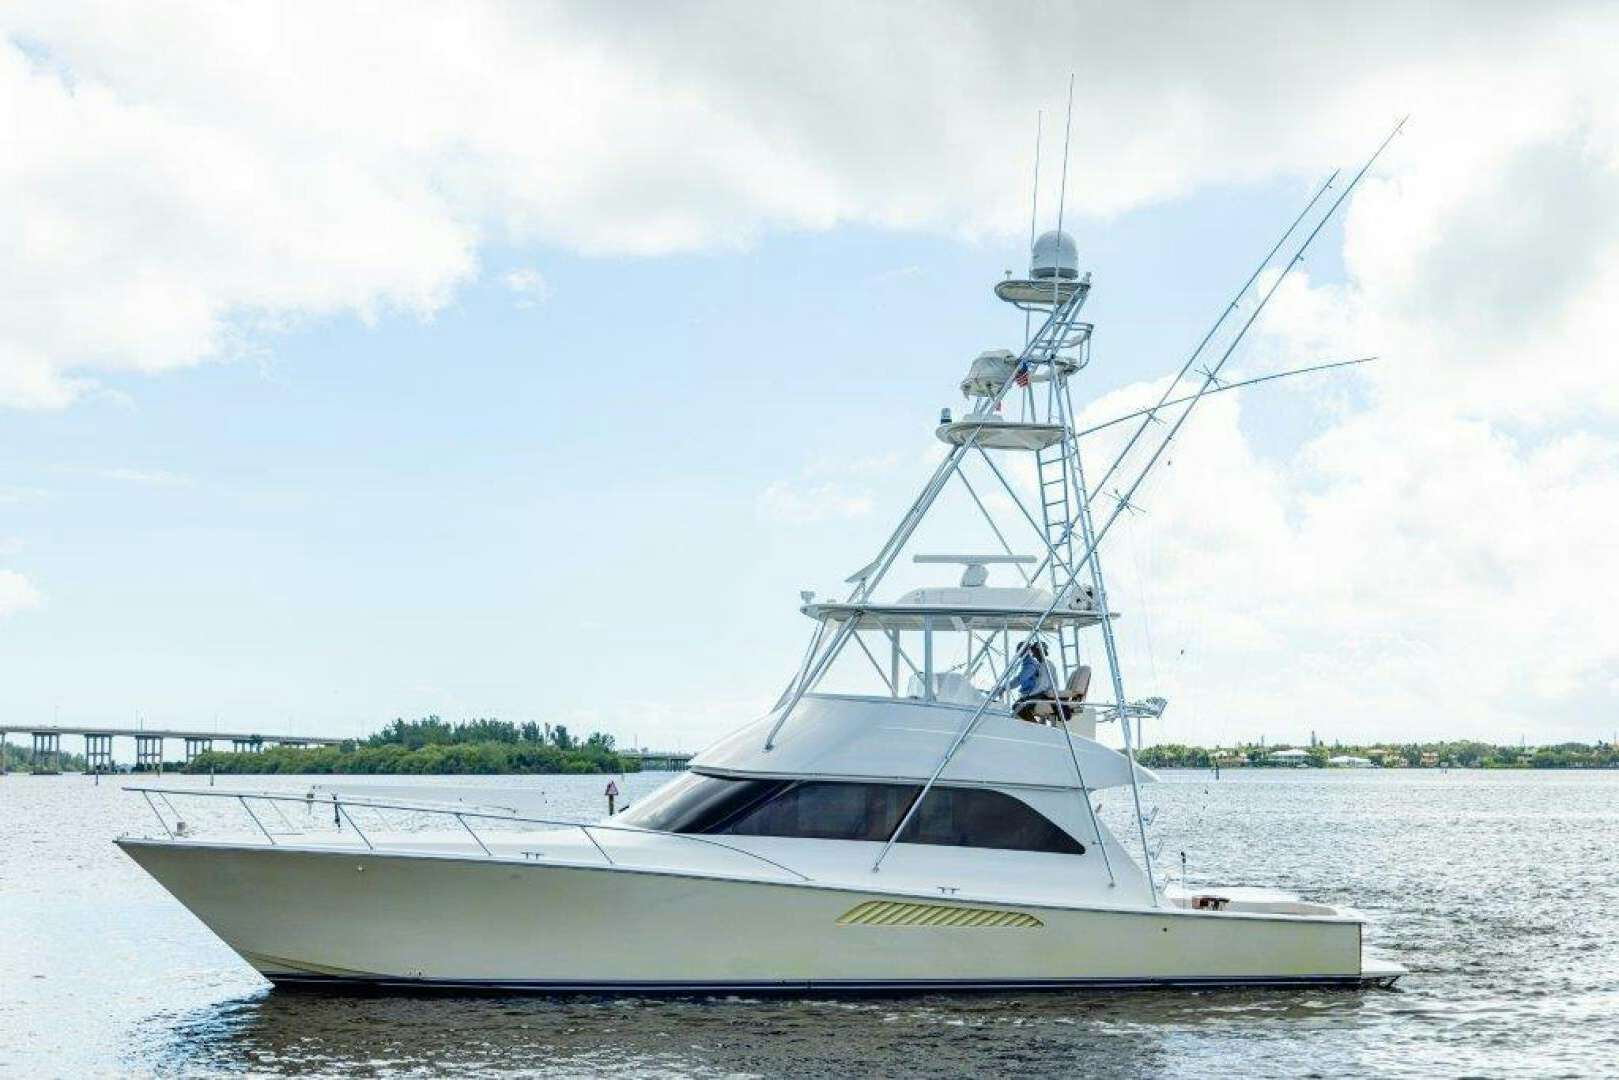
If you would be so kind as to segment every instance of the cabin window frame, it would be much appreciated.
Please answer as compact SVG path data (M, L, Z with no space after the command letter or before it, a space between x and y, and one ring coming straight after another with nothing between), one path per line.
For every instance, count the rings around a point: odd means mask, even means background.
M888 842L923 790L924 785L862 780L797 780L725 777L693 772L674 783L690 782L687 807L680 804L678 791L645 808L627 811L627 823L661 831L699 835L748 836ZM959 785L934 785L895 843L913 846L951 847L1071 855L1085 855L1089 846L1025 801L1000 789ZM798 829L794 820L803 801L816 799L815 820L828 827L806 831ZM846 827L836 827L839 801L844 803ZM725 784L696 799L697 788ZM864 800L852 798L857 791L864 791ZM637 820L651 811L652 821Z

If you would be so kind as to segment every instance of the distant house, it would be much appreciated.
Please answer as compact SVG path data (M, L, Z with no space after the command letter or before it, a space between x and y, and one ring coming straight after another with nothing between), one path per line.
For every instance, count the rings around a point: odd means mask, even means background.
M1272 761L1285 765L1304 766L1309 764L1312 756L1308 750L1297 748L1290 748L1273 751L1268 756Z
M1369 758L1352 755L1341 755L1328 758L1328 765L1333 767L1348 768L1371 768L1375 765Z
M1420 762L1421 767L1428 768L1437 767L1439 763L1438 753L1434 751L1426 751L1421 753Z

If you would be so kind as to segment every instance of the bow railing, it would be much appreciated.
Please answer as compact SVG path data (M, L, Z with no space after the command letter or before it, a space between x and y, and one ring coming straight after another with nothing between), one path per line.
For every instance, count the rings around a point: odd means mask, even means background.
M303 835L279 809L292 804L313 811L330 809L339 827L346 822L367 851L404 854L414 851L407 841L391 840L382 848L356 822L353 810L392 811L451 818L468 834L483 858L531 862L544 855L531 849L516 851L509 855L497 854L483 834L474 829L472 821L539 826L551 829L578 829L607 866L634 865L613 857L604 841L626 834L669 839L730 852L807 882L812 880L808 875L753 851L704 836L569 819L542 817L421 802L388 801L344 796L336 793L300 794L141 786L129 786L124 790L141 793L169 840L191 839L194 835L171 801L171 797L216 799L237 802L270 846L282 846L253 805L258 802L274 810L289 831L280 835ZM173 827L158 806L161 801L175 820Z

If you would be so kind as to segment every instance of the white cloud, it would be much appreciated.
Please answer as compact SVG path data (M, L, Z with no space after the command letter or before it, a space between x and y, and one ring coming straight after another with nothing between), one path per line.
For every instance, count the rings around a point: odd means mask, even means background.
M43 605L43 597L34 585L23 575L17 571L0 570L0 617L5 617L29 609Z
M1164 734L1179 739L1304 738L1312 731L1346 740L1470 734L1537 740L1593 737L1612 711L1612 680L1619 667L1619 619L1591 598L1594 584L1619 575L1619 546L1612 541L1619 498L1619 441L1575 431L1525 443L1480 419L1456 417L1426 401L1373 407L1342 419L1283 462L1259 457L1242 432L1237 394L1210 399L1145 490L1146 515L1124 517L1104 548L1134 677L1181 703ZM1139 386L1092 406L1099 419L1145 397ZM1279 408L1257 391L1246 409Z
M1619 121L1607 69L1576 62L1582 49L1570 48L1566 68L1468 83L1451 110L1420 124L1398 145L1391 169L1355 201L1345 226L1346 284L1322 286L1301 273L1279 292L1257 352L1271 359L1379 352L1383 360L1355 371L1370 399L1360 410L1321 409L1322 432L1286 462L1258 460L1236 427L1236 402L1223 400L1194 426L1195 445L1159 483L1152 522L1131 525L1155 551L1157 601L1202 620L1203 673L1187 696L1209 710L1298 739L1316 726L1345 737L1472 732L1507 738L1594 737L1612 714L1619 659L1619 618L1595 601L1592 589L1619 572L1619 442L1612 424L1619 398L1612 370L1613 313L1619 305Z
M139 12L112 2L10 4L0 18L0 123L10 134L0 173L0 404L59 408L90 390L104 372L157 372L239 355L269 332L306 319L401 312L427 318L475 275L485 242L541 243L593 254L645 254L745 244L766 230L827 228L844 224L1014 235L1024 229L1029 123L1036 105L1052 106L1068 68L1079 67L1070 212L1105 216L1209 184L1315 171L1346 156L1405 107L1424 118L1416 133L1461 147L1479 133L1492 146L1535 130L1577 96L1582 106L1557 123L1572 134L1591 109L1615 100L1606 55L1618 14L1600 8L1552 12L1470 6L1364 7L1340 15L1284 5L1268 10L1039 9L1016 15L977 6L593 6L393 5L388 8L181 3ZM1048 194L1057 172L1054 137L1047 145Z
M817 457L806 462L796 478L773 481L756 497L756 513L762 520L780 524L805 525L834 523L867 517L879 506L873 490L888 480L910 477L918 471L935 469L941 450L940 444L928 438L920 447L920 452L904 453L897 450L857 457Z
M805 484L778 481L769 485L758 497L757 508L761 517L770 522L798 525L864 517L874 509L874 501L870 492L832 481Z
M548 282L539 271L533 268L520 268L511 271L504 275L502 281L515 298L515 304L520 308L531 308L541 305L550 298L551 292Z

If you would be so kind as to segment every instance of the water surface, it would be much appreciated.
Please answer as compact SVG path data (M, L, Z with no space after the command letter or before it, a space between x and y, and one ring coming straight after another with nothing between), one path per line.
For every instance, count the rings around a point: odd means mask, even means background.
M1146 790L1163 867L1196 882L1274 885L1367 912L1372 949L1412 968L1400 991L1283 991L1003 994L887 999L749 998L630 999L359 995L274 991L109 843L117 833L150 829L148 809L118 781L12 775L0 779L0 1072L17 1075L522 1075L557 1076L1062 1074L1091 1076L1612 1075L1619 1063L1619 772L1230 771L1217 783L1203 773L1172 772ZM600 812L604 777L498 777L444 782L537 787L560 815ZM632 802L668 776L644 773L619 780ZM234 784L299 791L307 779L230 778ZM1114 792L1103 812L1121 829L1125 799Z

